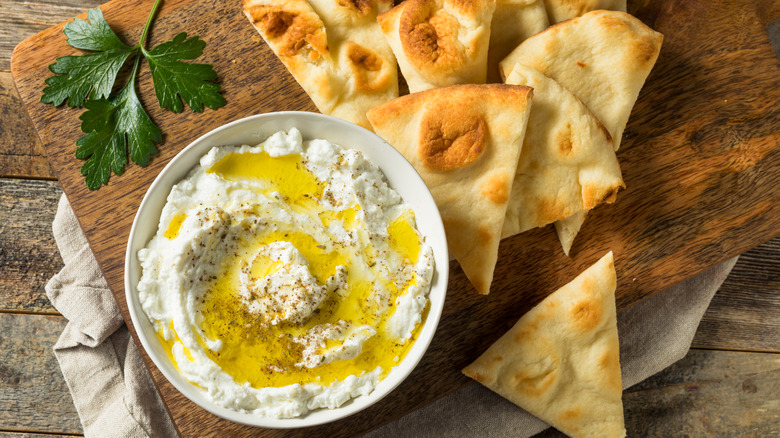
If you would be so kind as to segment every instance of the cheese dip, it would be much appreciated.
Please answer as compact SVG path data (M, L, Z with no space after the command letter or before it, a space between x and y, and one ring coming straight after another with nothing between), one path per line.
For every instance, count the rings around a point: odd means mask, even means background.
M387 183L380 169L356 150L348 150L322 139L303 141L299 130L276 133L257 146L222 146L212 148L186 178L173 187L162 213L157 233L138 255L143 272L138 287L140 301L169 357L187 380L205 390L216 403L231 409L276 418L292 418L317 408L336 408L351 398L369 393L407 353L427 312L430 284L434 266L432 249L416 229L414 212Z

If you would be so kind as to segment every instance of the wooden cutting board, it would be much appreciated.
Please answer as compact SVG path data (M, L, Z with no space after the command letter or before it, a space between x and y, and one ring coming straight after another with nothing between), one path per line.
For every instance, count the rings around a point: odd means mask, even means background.
M535 304L611 249L615 252L618 277L617 302L619 311L780 234L780 65L767 39L766 26L780 18L780 3L770 0L631 0L630 11L665 36L662 52L635 106L618 154L627 187L614 205L594 209L575 242L571 259L564 256L551 226L502 241L492 294L485 297L476 294L455 262L440 327L427 354L408 380L380 403L348 419L312 429L289 431L261 430L221 420L186 400L142 354L175 424L182 435L349 436L384 424L459 388L470 381L459 372ZM80 136L79 109L57 108L39 103L49 65L58 56L79 52L65 44L62 23L27 39L16 48L12 62L12 74L54 169L68 197L134 337L123 292L123 266L126 241L136 209L152 180L169 160L190 141L223 123L253 114L282 110L316 111L313 104L257 34L241 12L238 0L166 0L151 31L151 45L166 41L182 30L209 42L201 62L212 63L219 75L228 105L214 112L175 114L157 109L147 68L142 70L139 85L143 103L165 134L158 154L146 169L133 165L97 192L88 191L79 172L82 162L74 158L75 142ZM153 0L114 0L101 7L108 21L127 42L136 41Z

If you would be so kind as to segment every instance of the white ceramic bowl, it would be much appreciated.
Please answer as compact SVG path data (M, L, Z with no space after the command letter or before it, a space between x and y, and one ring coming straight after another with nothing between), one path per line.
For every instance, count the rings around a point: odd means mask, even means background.
M280 112L251 116L222 126L198 138L172 159L151 185L138 210L129 237L125 262L125 292L131 318L143 346L153 361L163 374L182 394L209 412L235 422L255 426L273 428L293 428L317 425L337 420L355 413L377 402L400 384L411 372L423 356L433 337L440 318L446 293L448 274L448 254L444 230L438 210L430 193L421 178L400 153L382 139L366 129L333 117L307 112ZM136 287L142 274L137 254L156 233L161 213L171 188L185 176L213 146L228 145L257 144L279 130L287 130L293 127L298 128L305 139L322 138L346 148L357 149L381 168L390 184L414 210L418 228L431 245L434 253L435 268L430 295L431 306L418 338L402 362L381 381L371 394L354 398L335 410L319 409L295 419L276 419L230 410L216 405L205 396L205 391L188 382L177 370L167 356L156 336L153 326L141 308Z

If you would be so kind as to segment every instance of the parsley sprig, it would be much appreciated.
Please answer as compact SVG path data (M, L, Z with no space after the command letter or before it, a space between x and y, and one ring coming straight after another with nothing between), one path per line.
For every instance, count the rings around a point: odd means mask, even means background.
M42 102L58 106L65 102L71 107L83 106L86 110L80 117L82 130L86 135L77 141L76 157L85 160L81 172L89 189L94 190L108 183L111 173L121 176L129 159L144 167L156 152L155 142L160 144L162 132L145 111L136 93L136 79L141 59L146 59L149 64L156 96L160 107L179 113L184 110L182 101L195 112L201 112L204 107L216 109L226 104L220 93L221 86L213 82L217 76L211 65L188 63L181 60L193 60L201 56L206 43L195 36L188 38L185 32L180 33L171 40L148 50L144 47L148 32L161 0L156 0L149 15L137 46L127 46L112 30L99 9L88 10L87 20L76 18L63 28L68 44L78 49L93 52L84 55L59 57L49 68L54 75L46 80L47 87L43 91ZM128 81L119 91L112 93L120 70L130 57L135 57Z

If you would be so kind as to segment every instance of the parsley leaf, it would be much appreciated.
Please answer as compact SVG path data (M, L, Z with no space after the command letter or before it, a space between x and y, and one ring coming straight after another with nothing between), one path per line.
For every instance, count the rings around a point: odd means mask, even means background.
M78 56L66 56L58 58L55 63L49 66L49 70L57 75L50 77L44 81L48 85L43 91L42 102L57 106L67 99L68 106L72 107L81 106L92 90L92 97L99 99L109 97L118 73L124 63L133 52L122 50L113 49L108 51Z
M180 33L172 40L147 51L144 46L148 32L161 0L155 0L138 44L131 47L122 42L110 27L99 9L88 10L87 20L77 18L65 26L64 32L68 38L67 43L75 48L96 52L77 56L61 56L48 68L56 75L46 79L41 101L58 106L67 100L69 106L83 106L86 110L81 116L81 129L86 135L77 141L76 157L85 161L81 169L88 187L93 190L107 184L112 172L121 176L129 159L144 167L157 151L155 144L161 142L162 132L145 111L136 93L135 80L142 56L149 62L156 94L161 107L178 113L183 110L182 99L193 111L201 112L204 106L215 109L225 105L225 99L219 94L221 87L212 81L218 78L212 67L206 64L192 64L180 61L195 59L202 55L205 43L196 36L187 39L187 33ZM112 95L118 72L131 55L136 55L129 81L120 91Z
M128 146L130 159L144 167L156 150L154 142L161 142L161 130L152 121L144 110L135 92L135 83L132 79L117 95L108 99L88 100L83 106L88 110L81 115L82 131L89 133L77 141L76 158L87 159L80 171L86 178L87 186L93 190L108 182L112 170L117 175L121 175L127 162Z
M201 112L204 105L212 109L225 105L225 100L219 93L220 88L218 84L209 81L216 79L217 75L210 65L204 64L191 64L179 61L183 59L195 59L201 56L206 43L195 36L187 39L187 34L183 32L175 36L173 40L159 45L150 51L141 49L149 64L154 84L155 92L161 108L166 108L177 113L183 110L182 102L179 97L195 112Z
M57 75L49 78L44 82L48 85L40 101L58 106L67 100L70 107L80 106L93 90L93 98L105 98L110 95L117 75L123 64L135 49L123 43L111 29L100 10L94 9L88 11L88 21L77 18L65 25L64 32L68 38L68 44L79 49L102 52L78 56L67 56L58 58L48 69Z
M129 51L133 49L122 42L109 26L100 10L96 8L88 11L88 21L78 18L65 25L64 32L68 38L67 43L73 47L84 50L96 51L123 50Z

